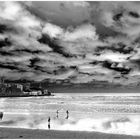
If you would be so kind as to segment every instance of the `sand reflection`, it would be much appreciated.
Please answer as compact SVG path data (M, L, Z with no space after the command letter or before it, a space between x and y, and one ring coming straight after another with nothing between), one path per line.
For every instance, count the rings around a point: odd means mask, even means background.
M113 115L115 114L109 115L103 115L99 114L95 116L91 117L83 118L74 118L72 114L74 113L71 113L71 116L67 120L64 115L64 114L58 117L56 116L55 111L53 115L53 113L49 113L52 114L49 116L45 113L40 114L33 113L35 114L13 114L7 113L5 114L3 119L0 123L0 126L9 127L27 128L34 129L42 129L61 130L68 130L87 131L95 131L107 133L122 134L136 135L140 135L139 130L140 132L140 115Z

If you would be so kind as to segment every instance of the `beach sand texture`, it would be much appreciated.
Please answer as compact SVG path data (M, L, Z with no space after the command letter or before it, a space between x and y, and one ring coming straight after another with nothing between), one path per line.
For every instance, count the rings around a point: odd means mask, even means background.
M83 132L73 131L62 131L46 130L34 130L26 129L10 128L0 128L0 138L3 139L140 139L140 136L123 135L113 134L108 134L97 132L87 132L81 131Z

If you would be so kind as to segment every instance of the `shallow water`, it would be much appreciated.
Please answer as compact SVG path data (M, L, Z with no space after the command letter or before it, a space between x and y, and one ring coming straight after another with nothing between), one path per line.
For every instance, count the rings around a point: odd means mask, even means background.
M91 95L82 96L78 94L74 95L62 94L56 94L56 96L50 97L32 97L26 98L28 97L16 98L4 98L0 99L0 110L4 112L4 117L0 122L0 126L9 127L27 128L34 129L48 129L48 117L52 118L51 119L50 124L50 129L55 130L68 130L89 131L95 131L107 133L123 134L136 135L140 135L139 130L140 132L140 96L135 95L135 96L131 95L127 96L116 96L112 95L106 96L105 95L99 96ZM65 110L69 110L69 115L68 120L66 117L67 115ZM56 110L60 110L58 116L57 115Z

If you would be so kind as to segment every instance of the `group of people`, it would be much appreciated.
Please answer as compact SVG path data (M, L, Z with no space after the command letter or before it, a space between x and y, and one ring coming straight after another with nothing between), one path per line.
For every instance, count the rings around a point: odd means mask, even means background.
M48 129L50 129L50 125L51 119L49 116L48 121ZM4 113L2 112L0 112L0 120L4 119L3 118ZM66 118L64 119L68 119L69 117L69 111L67 109L66 114ZM56 112L56 116L58 119L59 115L59 110L57 110Z
M48 121L48 129L50 129L50 125L51 119L49 116ZM68 119L69 117L69 111L67 109L66 114L66 118L64 119ZM57 110L56 113L57 114L56 116L58 119L59 115L59 110Z
M66 119L70 118L69 117L69 111L67 110L66 112L67 116L66 114ZM57 110L56 112L57 114L56 116L58 119L59 115L59 110Z

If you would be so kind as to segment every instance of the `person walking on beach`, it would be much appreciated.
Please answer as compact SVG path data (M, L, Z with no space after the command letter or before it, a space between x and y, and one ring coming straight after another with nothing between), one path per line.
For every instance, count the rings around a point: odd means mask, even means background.
M58 118L59 110L56 111L57 115L56 117Z
M50 129L50 124L51 118L49 116L48 121L48 129Z
M3 116L3 112L0 112L0 118L2 121Z
M67 114L66 119L70 118L69 117L69 111L67 109L66 114Z

